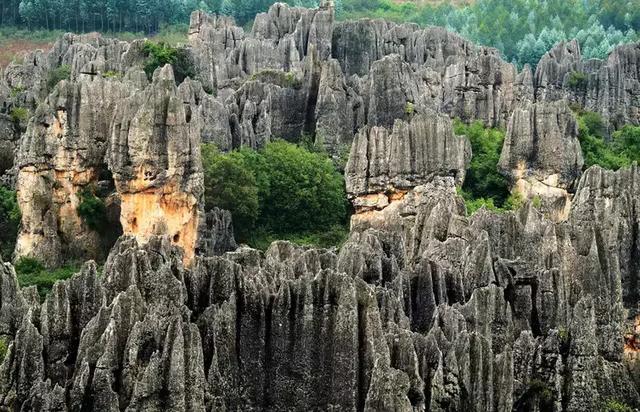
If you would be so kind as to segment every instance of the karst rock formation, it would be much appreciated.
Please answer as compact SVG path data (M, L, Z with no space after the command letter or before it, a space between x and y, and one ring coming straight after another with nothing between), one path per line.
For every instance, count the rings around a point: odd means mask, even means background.
M331 1L313 10L277 4L258 16L250 33L229 18L193 12L187 50L197 74L177 85L172 66L159 67L149 80L143 70L143 41L125 42L94 35L64 35L49 52L34 52L0 72L0 174L4 183L16 188L23 219L14 256L0 257L0 335L9 345L0 369L0 411L595 411L611 400L640 408L640 170L637 165L614 172L595 167L584 170L573 104L603 114L612 130L624 124L640 124L640 43L618 47L606 61L582 60L577 42L561 43L544 56L534 73L503 61L496 49L477 46L446 30L374 20L336 21ZM355 209L348 241L339 249L323 250L276 241L265 253L235 243L230 212L203 208L204 177L199 145L208 141L225 150L243 147L259 148L277 137L296 142L304 134L311 135L336 158L348 153L345 175L348 195ZM453 118L507 129L499 167L526 202L517 212L497 214L483 209L469 218L457 192L473 154L468 138L453 134ZM72 279L57 282L43 303L34 287L20 289L11 259L34 257L53 268L69 257L88 261ZM78 216L78 204L90 192L106 198L109 231L99 233ZM49 90L46 74L63 64L71 67L70 77ZM29 120L17 122L7 114L17 106L31 109ZM587 78L577 89L569 79L574 71L584 72ZM543 207L533 207L533 197L540 197Z

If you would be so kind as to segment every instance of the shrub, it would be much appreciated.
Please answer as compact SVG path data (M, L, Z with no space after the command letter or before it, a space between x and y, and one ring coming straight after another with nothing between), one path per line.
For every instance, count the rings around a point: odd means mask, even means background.
M213 145L207 144L202 146L202 158L205 174L205 206L208 210L217 207L231 211L233 216L234 231L239 239L246 239L249 235L254 226L258 216L258 188L254 174L238 156L221 154Z
M504 203L503 208L505 210L516 210L520 209L523 205L524 204L524 200L521 195L517 192L513 192L507 199Z
M151 80L156 69L170 63L173 67L176 84L182 83L187 77L191 78L195 78L195 69L190 56L186 49L174 47L164 42L156 42L146 41L143 49L146 55L146 60L144 64L144 70L150 80Z
M104 230L107 223L107 213L106 206L103 200L96 196L94 192L91 188L85 188L80 194L80 202L77 208L77 212L90 229L100 232Z
M542 200L540 196L537 195L533 197L532 202L534 208L539 209L541 208L542 204Z
M52 70L48 73L47 82L46 81L47 92L50 93L60 81L69 79L71 74L71 67L68 65L62 65Z
M508 180L498 172L498 164L504 140L504 131L497 129L485 128L481 122L477 122L467 125L456 119L454 126L456 135L465 135L471 142L473 156L468 170L463 188L465 200L470 201L477 200L475 203L467 204L468 208L474 211L484 206L491 210L496 210L502 208L510 195Z
M603 412L633 412L634 410L629 406L619 401L611 399L604 401L603 410Z
M414 104L411 102L407 102L405 106L405 114L408 116L410 116L414 114L415 110Z
M71 264L52 270L48 270L37 260L30 258L22 257L15 263L15 268L19 283L22 288L32 286L36 286L41 299L44 300L46 296L51 290L56 281L68 279L79 271L79 266Z
M287 72L280 70L269 69L265 69L255 73L251 76L251 80L255 81L258 80L266 83L270 83L278 85L281 87L299 89L302 85L302 81L292 72Z
M23 86L17 86L12 88L11 87L10 96L12 98L14 98L18 96L26 90L27 89Z
M583 112L578 116L579 132L579 138L581 145L586 168L590 167L594 165L598 165L606 169L615 170L628 166L635 161L640 161L640 127L626 126L613 134L612 141L606 141L604 137L604 132L605 128L601 118L598 114L587 112Z
M584 72L574 71L569 74L567 85L571 88L576 89L584 89L587 85L587 76Z
M30 116L30 113L28 109L21 107L13 107L10 112L10 116L13 122L17 124L23 124L27 122Z
M122 78L122 73L115 71L107 71L103 73L102 72L102 77L106 78L107 79L118 79Z
M15 247L15 242L17 237L21 216L17 200L16 193L0 186L0 254L5 259L9 260Z
M330 159L323 152L312 152L296 145L281 141L269 144L259 152L244 148L224 155L208 145L203 146L203 162L205 169L205 196L207 208L217 206L231 211L234 219L234 228L239 241L249 241L255 245L257 240L272 237L302 240L306 237L314 237L308 242L320 245L330 243L338 238L336 229L318 236L329 228L343 226L347 221L347 204L343 177L335 169Z

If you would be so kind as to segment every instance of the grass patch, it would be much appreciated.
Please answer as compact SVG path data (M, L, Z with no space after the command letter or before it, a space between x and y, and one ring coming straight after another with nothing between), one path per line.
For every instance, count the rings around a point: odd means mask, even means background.
M23 257L16 262L15 267L19 283L21 288L32 286L36 286L42 302L50 292L56 281L69 279L76 273L80 272L80 266L76 264L69 264L56 269L50 270L46 269L40 262L35 259Z

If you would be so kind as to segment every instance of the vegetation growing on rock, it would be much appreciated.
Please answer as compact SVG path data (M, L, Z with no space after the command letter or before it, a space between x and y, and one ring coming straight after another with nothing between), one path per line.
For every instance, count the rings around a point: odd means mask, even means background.
M346 197L343 178L325 154L313 152L296 145L282 141L276 141L266 145L263 150L240 149L227 154L222 153L210 145L205 145L203 149L203 162L205 173L205 196L207 208L218 207L232 211L235 231L239 241L265 244L264 239L276 236L280 238L299 239L301 243L331 243L340 237L338 227L344 227L347 219Z
M63 80L69 80L71 73L71 69L69 65L62 65L49 72L46 83L47 92L51 92L58 83Z
M505 137L505 131L498 129L486 128L481 122L477 121L467 125L457 119L454 124L454 130L457 135L467 137L471 143L473 156L462 189L458 191L466 201L467 211L470 215L482 207L492 211L513 210L518 209L522 204L522 200L519 195L510 193L508 180L498 171L498 164Z
M146 41L144 45L144 51L147 57L144 66L144 70L150 81L156 69L165 66L167 63L172 65L176 83L179 84L187 77L192 78L195 76L195 69L188 53L184 48L173 46L164 42L158 42Z
M83 219L90 229L100 232L104 229L107 223L106 208L104 201L95 194L93 188L85 188L80 194L80 203L77 209L78 215Z
M610 170L616 170L630 165L634 162L640 162L640 127L636 126L628 125L613 133L610 138L607 138L607 129L600 115L592 112L583 112L578 114L579 136L581 145L585 161L585 168L597 165Z
M0 255L5 260L10 260L11 256L13 252L20 222L21 216L15 192L0 186Z
M56 281L68 279L80 270L79 266L75 264L68 264L56 269L46 269L38 260L31 258L23 257L16 262L15 267L16 272L20 286L24 288L31 286L36 286L42 301L50 292Z

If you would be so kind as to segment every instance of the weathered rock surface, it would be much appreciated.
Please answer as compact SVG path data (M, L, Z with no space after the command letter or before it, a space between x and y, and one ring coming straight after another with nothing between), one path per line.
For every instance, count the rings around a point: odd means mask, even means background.
M616 47L606 60L585 60L581 56L579 43L575 40L570 42L562 42L542 57L535 74L536 97L540 101L552 101L565 98L587 110L601 114L604 120L614 128L619 128L626 124L640 124L640 49L639 42Z
M22 222L15 253L17 257L26 256L36 258L49 266L61 265L63 259L104 259L107 251L119 233L115 229L115 238L107 233L99 233L80 218L77 211L85 193L95 193L100 183L108 194L112 185L104 160L110 133L111 120L117 103L128 95L135 86L131 81L112 81L99 77L83 76L77 81L66 81L61 83L38 109L30 120L26 132L21 140L16 161L18 201L22 214Z
M610 399L640 408L640 329L638 321L640 269L640 177L637 165L614 173L593 167L583 174L575 120L565 100L633 122L637 109L635 45L618 48L606 62L582 62L574 46L560 47L544 58L534 76L528 67L519 74L493 50L475 46L446 30L368 20L334 23L331 1L314 11L278 4L257 18L251 33L246 33L228 18L193 13L189 39L198 77L176 86L171 67L158 68L150 84L139 69L143 56L140 42L126 43L94 36L64 36L49 53L35 53L0 75L0 105L3 115L18 104L34 112L25 130L0 129L0 143L17 147L16 167L23 222L17 252L57 265L62 257L102 258L108 245L77 216L79 193L92 185L113 201L113 214L125 232L109 253L101 275L92 261L70 280L58 282L42 304L34 288L20 289L12 265L0 262L0 336L9 346L0 368L0 410L80 410L459 411L597 410ZM245 146L257 148L278 137L296 141L302 133L311 133L335 157L352 145L346 172L347 189L356 207L349 239L339 250L319 250L276 241L266 252L236 246L229 213L202 210L203 179L199 143L213 142L224 150ZM517 212L498 214L483 210L467 218L463 199L456 194L471 156L468 140L452 133L451 116L508 128L500 167L527 197L543 196L545 215L528 202ZM47 72L64 63L71 67L71 79L45 91ZM585 94L567 92L568 75L577 68L589 73ZM123 75L104 79L109 70Z
M185 262L190 261L195 253L199 221L201 212L200 203L204 191L202 166L200 158L200 134L202 125L197 110L181 97L175 82L172 68L168 65L157 69L149 86L120 101L115 111L108 143L107 164L113 175L121 206L120 222L124 233L132 235L143 241L157 235L169 235L174 243L181 246L185 252Z
M578 125L573 113L564 100L554 102L527 103L514 111L508 126L499 164L501 171L510 178L514 186L514 190L520 193L526 199L540 197L546 207L559 220L565 219L569 208L570 198L568 191L582 172L583 162L582 152L578 138Z
M388 204L387 195L392 196L429 181L436 175L452 175L461 184L471 157L471 149L468 138L454 135L451 121L448 116L429 111L425 114L411 116L407 121L397 120L392 130L382 127L365 127L356 135L345 171L347 192L356 199L355 204L356 208L365 207L371 202L376 203L383 202L382 207Z

